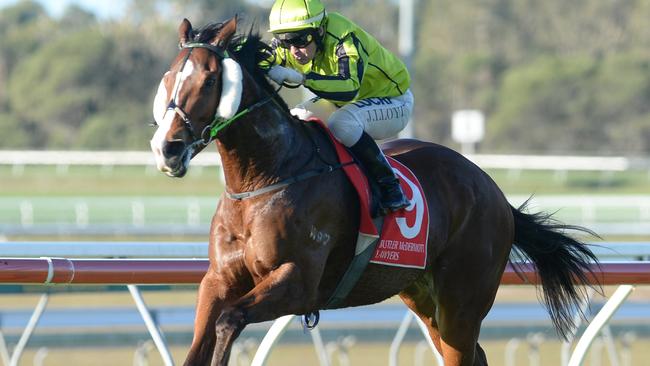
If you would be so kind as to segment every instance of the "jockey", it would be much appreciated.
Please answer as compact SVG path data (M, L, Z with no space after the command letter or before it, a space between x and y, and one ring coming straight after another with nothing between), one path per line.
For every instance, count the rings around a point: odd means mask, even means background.
M329 128L337 139L351 150L360 161L370 178L377 182L381 190L380 215L406 207L410 204L403 192L395 175L386 158L374 140L392 137L404 129L412 113L414 101L410 88L410 76L404 64L373 37L347 18L337 13L327 13L320 0L276 0L269 15L270 31L275 36L270 45L274 55L267 62L268 76L277 83L301 84L317 96L300 104L290 111L299 118L304 119L314 116L326 121Z

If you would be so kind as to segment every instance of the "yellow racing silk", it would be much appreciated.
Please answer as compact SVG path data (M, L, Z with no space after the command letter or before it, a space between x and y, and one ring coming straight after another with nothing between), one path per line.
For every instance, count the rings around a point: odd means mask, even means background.
M350 20L337 13L328 13L325 23L326 30L321 46L313 60L305 65L300 65L287 49L281 48L275 38L271 45L276 56L270 62L297 70L306 76L304 85L315 94L340 106L349 103L371 97L395 97L403 94L410 87L410 77L407 69L403 62L379 43L376 39Z

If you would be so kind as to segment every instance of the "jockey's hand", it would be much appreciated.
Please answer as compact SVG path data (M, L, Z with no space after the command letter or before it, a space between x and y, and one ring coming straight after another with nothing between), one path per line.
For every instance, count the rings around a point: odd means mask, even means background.
M277 65L273 65L269 70L267 74L272 80L281 85L285 82L298 85L303 84L304 80L304 75L293 69Z

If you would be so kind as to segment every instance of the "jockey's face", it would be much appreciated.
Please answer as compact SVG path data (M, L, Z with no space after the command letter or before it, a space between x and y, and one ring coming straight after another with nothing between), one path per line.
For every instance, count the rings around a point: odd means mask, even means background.
M295 59L302 65L306 64L313 60L316 54L317 48L316 42L313 41L308 44L304 46L300 47L295 46L291 45L289 50Z
M300 65L304 65L312 61L316 55L318 47L316 40L317 37L322 37L324 33L324 28L316 29L309 29L292 32L281 33L275 35L280 47L287 49Z

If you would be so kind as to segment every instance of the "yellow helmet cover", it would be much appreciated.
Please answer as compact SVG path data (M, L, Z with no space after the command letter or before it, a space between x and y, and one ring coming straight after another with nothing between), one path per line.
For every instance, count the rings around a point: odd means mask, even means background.
M272 8L269 16L270 32L278 34L279 33L293 32L306 29L319 27L326 14L324 5L318 0L276 0Z

